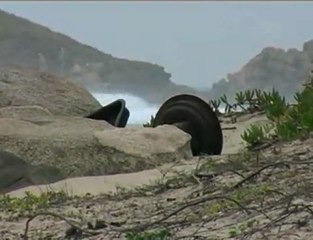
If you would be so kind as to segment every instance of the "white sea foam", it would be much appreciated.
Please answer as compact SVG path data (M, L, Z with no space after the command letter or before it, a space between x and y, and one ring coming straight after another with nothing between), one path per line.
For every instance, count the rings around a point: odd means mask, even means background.
M128 120L128 124L142 124L147 122L150 121L151 115L153 115L154 116L157 112L160 106L152 105L148 103L141 98L136 96L124 93L119 94L115 94L93 93L92 94L99 102L103 106L108 104L116 100L120 99L124 99L126 102L126 106L130 112L130 115Z
M137 125L139 124L141 125L149 121L150 121L151 115L155 116L155 115L160 107L161 106L155 105L151 105L141 98L130 94L122 93L111 94L109 93L106 94L102 93L92 93L92 94L99 102L103 106L108 104L116 100L120 99L124 99L126 102L126 106L130 112L130 115L128 120L128 124L134 125L133 124ZM219 108L219 111L223 113L225 112L225 110L224 106L223 106Z

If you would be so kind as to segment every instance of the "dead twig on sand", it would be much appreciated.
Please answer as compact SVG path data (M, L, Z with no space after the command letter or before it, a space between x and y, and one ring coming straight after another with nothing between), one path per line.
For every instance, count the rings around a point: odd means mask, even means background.
M86 229L84 229L77 224L63 216L55 213L49 212L41 212L36 214L35 214L29 218L26 222L25 231L24 229L24 234L22 235L22 239L24 240L28 240L28 234L30 226L30 224L36 217L41 216L51 216L55 218L58 218L64 221L79 233L84 233L88 235L96 235L105 233L103 231L100 233L95 231L91 231Z
M250 213L250 210L245 207L237 201L236 200L226 196L206 196L201 198L190 202L178 208L170 213L171 214L166 215L158 220L148 223L136 226L131 228L122 229L118 230L123 232L136 231L142 231L159 223L163 222L173 216L181 212L187 208L201 204L207 202L217 200L226 200L231 202L234 203L248 214Z
M268 141L262 144L255 146L248 147L249 150L253 152L258 152L262 150L266 149L278 142L278 139L275 139Z
M237 174L236 170L239 166L234 166L234 169L223 169L223 172L231 172L232 176L236 174L242 177L239 182L238 180L232 185L221 185L221 188L217 185L218 190L210 193L203 193L203 195L191 195L186 198L169 205L161 210L158 208L143 217L141 211L140 216L140 221L133 221L124 225L115 226L108 224L104 230L89 230L84 228L60 215L48 212L44 212L36 214L27 220L23 239L28 240L27 236L29 231L31 221L37 216L48 215L61 219L82 235L118 235L122 236L130 232L142 232L154 230L164 226L172 231L178 232L182 229L186 229L191 226L197 226L183 236L191 238L197 235L201 240L201 237L211 231L210 227L216 225L212 224L218 218L226 218L235 213L238 219L245 219L242 221L255 221L255 219L262 218L262 221L248 227L242 226L238 232L231 234L237 234L238 239L254 239L254 237L259 237L263 239L271 239L271 235L280 236L286 231L279 229L291 224L294 228L302 224L306 224L307 219L307 215L312 216L313 212L312 206L305 203L305 199L312 199L312 194L309 190L312 183L309 175L299 179L299 174L308 169L313 163L310 153L307 158L295 158L297 152L291 156L283 156L285 161L277 161L277 157L267 159L261 163L258 167L254 164L245 165L243 170L250 174ZM211 180L219 184L219 180L213 176L217 173L204 174L198 173L200 158L199 158L195 169L189 177L200 178L199 185L202 178L214 178ZM219 228L227 228L239 225L240 222L235 221L228 225L226 223ZM189 219L192 214L199 218ZM148 217L153 217L153 220L148 220ZM196 181L193 186L197 187ZM176 239L183 239L183 237L179 237ZM304 151L302 155L308 153ZM291 186L286 189L285 186ZM200 226L203 226L200 231ZM278 169L281 167L285 169Z
M279 166L284 166L289 167L289 165L284 162L276 162L278 163L269 164L265 166L264 166L256 171L257 172L254 172L247 177L245 178L241 181L235 184L232 188L233 189L239 188L240 187L245 183L251 180L257 176L263 171L267 169L275 167L273 168L275 168Z
M235 204L243 210L248 214L250 213L250 210L245 207L237 201L229 197L225 196L206 196L199 199L194 200L178 208L170 213L159 219L152 222L143 224L128 228L112 228L111 230L115 232L119 232L121 233L141 231L145 230L158 224L165 221L171 217L181 212L187 208L203 203L215 200L224 200L229 201ZM84 233L88 235L92 235L94 236L107 233L109 231L92 231L84 229L61 215L49 212L42 212L34 215L27 220L25 229L23 237L23 240L28 240L29 227L32 220L39 216L52 216L60 219L64 221L68 224L75 229L77 229L80 233Z

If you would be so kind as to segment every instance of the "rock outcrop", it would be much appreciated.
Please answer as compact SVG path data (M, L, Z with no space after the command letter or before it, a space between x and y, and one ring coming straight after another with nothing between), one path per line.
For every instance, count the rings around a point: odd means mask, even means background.
M234 97L235 93L247 89L259 89L269 91L273 88L276 89L289 100L293 100L293 95L298 91L302 90L303 84L308 78L310 73L313 69L313 41L304 43L303 50L291 49L286 50L278 48L270 47L265 48L256 56L252 59L237 72L233 73L227 75L227 78L221 80L213 85L209 95L216 98L224 94L226 94L230 99Z
M56 168L51 166L41 165L34 166L28 163L23 159L9 152L4 151L0 151L0 193L5 192L11 191L25 186L41 184L46 184L55 182L64 178L60 172Z
M11 113L21 111L28 111L25 107L21 109L17 108L18 106L31 106L32 110L28 110L34 112L33 104L46 109L37 110L42 112L47 110L53 115L76 116L84 116L99 109L101 106L89 92L83 88L78 86L73 83L57 77L51 74L32 71L23 69L13 68L0 68L0 108L12 106L13 108L0 110L0 115L7 111L11 111Z
M57 168L64 176L68 177L111 174L125 172L132 172L151 168L161 164L187 158L192 156L190 145L191 136L175 127L166 125L155 128L115 128L104 121L100 121L77 117L41 117L27 120L23 120L11 118L0 118L0 149L13 153L28 161L27 163L35 166L40 165L44 165Z
M30 106L32 105L27 105L23 106L12 106L4 107L0 108L0 118L8 118L27 119L32 118L53 116L51 112L47 109L36 105Z
M14 65L34 69L40 71L48 71L59 76L66 78L93 92L128 93L142 98L152 103L161 103L171 96L181 93L200 94L200 92L187 86L178 85L171 81L171 74L165 71L164 67L158 65L145 62L116 58L97 49L79 42L63 34L53 31L46 27L32 22L28 20L0 10L0 66Z
M72 83L65 81L46 73L39 73L17 69L0 69L0 175L1 184L0 191L35 184L49 183L65 178L83 176L89 176L138 171L155 167L161 164L192 157L190 145L191 136L173 126L160 126L156 128L131 127L127 128L116 128L105 121L82 117L101 108L99 103L85 90Z

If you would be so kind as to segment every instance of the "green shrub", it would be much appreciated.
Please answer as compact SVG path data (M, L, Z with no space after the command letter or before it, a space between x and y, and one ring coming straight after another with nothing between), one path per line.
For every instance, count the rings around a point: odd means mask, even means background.
M298 137L302 137L307 135L313 131L313 78L311 78L305 86L304 90L300 93L296 93L294 97L296 103L288 109L285 113L285 117L283 121L277 124L277 129L276 134L282 139L286 140L290 140Z
M286 121L282 123L281 123L276 126L275 132L278 137L282 140L291 140L295 138L300 135L300 132L295 123L291 121Z
M268 125L262 126L255 124L253 124L241 134L241 138L246 142L247 142L249 147L253 147L260 144L265 143L268 139L269 141L269 131L270 127Z
M277 90L273 89L272 92L266 93L268 92L265 92L263 93L264 99L262 99L264 106L265 111L268 118L269 119L275 122L280 122L282 117L285 115L287 109L287 105L284 97L280 96L279 92Z
M267 118L275 124L274 135L268 135L271 129L253 125L244 132L241 136L242 139L248 143L248 145L253 146L263 142L271 138L276 137L281 140L292 140L297 138L306 137L313 131L313 76L311 78L304 86L303 91L295 94L294 98L296 102L294 105L288 105L284 97L280 96L279 92L274 89L270 92L263 92L256 90L257 101L259 105L263 107L266 113Z
M19 213L21 216L29 214L38 210L47 208L50 204L54 204L55 203L64 201L69 198L67 194L66 193L62 191L58 192L54 192L50 191L52 192L46 192L39 194L41 195L36 195L30 192L26 192L25 196L22 198L12 197L8 195L4 194L0 194L0 209L6 211L15 213Z

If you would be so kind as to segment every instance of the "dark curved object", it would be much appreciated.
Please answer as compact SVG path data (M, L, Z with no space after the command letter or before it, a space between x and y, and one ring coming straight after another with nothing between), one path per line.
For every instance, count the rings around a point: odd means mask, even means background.
M221 154L223 145L223 139L222 130L218 118L210 106L203 100L195 96L186 94L182 94L173 97L167 100L161 107L157 113L154 122L154 127L159 125L166 124L174 125L192 136L191 145L192 151L194 156L197 156L201 154L217 155Z
M126 104L125 100L121 99L119 99L101 108L95 112L92 113L85 117L96 120L103 120L107 122L116 127L124 128L126 126L130 114L128 109L126 108Z

